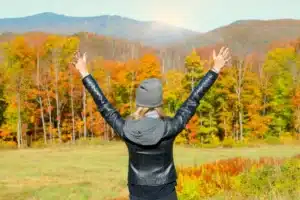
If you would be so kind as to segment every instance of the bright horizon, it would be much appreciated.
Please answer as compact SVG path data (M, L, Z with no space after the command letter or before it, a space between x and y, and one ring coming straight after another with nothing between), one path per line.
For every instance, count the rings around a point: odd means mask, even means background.
M284 19L300 19L300 11L299 13L300 4L300 0L289 0L289 3L278 0L254 0L246 2L242 2L237 0L226 0L228 1L216 0L207 1L201 0L154 0L150 1L140 0L125 0L121 2L117 0L112 0L108 1L98 0L81 1L77 0L51 0L52 5L46 4L50 1L42 0L29 0L25 1L11 0L2 3L0 9L0 18L8 18L23 17L46 12L51 12L64 15L78 17L84 17L106 15L117 15L141 21L157 21L200 32L206 32L231 23L238 20L258 19L261 20Z

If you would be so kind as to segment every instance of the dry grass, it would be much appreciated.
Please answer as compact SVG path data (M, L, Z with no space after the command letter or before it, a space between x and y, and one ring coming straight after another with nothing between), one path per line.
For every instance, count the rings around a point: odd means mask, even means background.
M45 149L37 149L15 150L0 151L0 160L1 164L0 171L0 199L7 200L66 200L70 199L79 200L102 200L115 197L126 194L127 160L127 150L124 144L117 142L107 144L99 145L53 148ZM177 165L188 166L209 162L220 159L242 156L242 157L257 158L261 156L289 157L300 153L300 146L269 146L258 148L217 149L199 149L175 146L175 161Z

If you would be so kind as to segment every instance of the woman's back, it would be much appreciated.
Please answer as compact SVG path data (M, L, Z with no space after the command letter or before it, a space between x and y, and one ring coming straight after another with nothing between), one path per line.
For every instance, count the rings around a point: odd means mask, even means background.
M172 118L166 117L162 119L160 118L144 117L140 119L130 120L124 120L114 107L107 100L93 77L90 74L83 79L83 83L95 101L101 114L109 125L113 128L116 134L126 142L128 148L129 154L128 181L129 189L132 198L143 199L158 199L157 196L167 196L171 195L171 200L176 199L175 185L176 183L176 172L173 157L173 143L176 137L185 127L185 126L194 114L200 102L200 100L217 79L218 75L215 71L210 70L195 88L189 97ZM170 194L170 189L173 192Z
M151 118L147 116L138 120L128 120L125 122L124 131L125 141L128 148L129 156L129 167L128 176L129 182L133 184L144 185L158 185L165 184L169 182L176 181L176 173L174 164L173 159L173 144L175 137L175 133L173 137L167 137L167 119Z
M80 52L77 56L76 67L81 73L83 77L82 81L85 87L92 96L102 116L115 132L126 143L129 153L128 184L131 199L149 199L153 200L162 198L165 200L170 199L174 200L177 199L175 190L176 180L176 172L173 159L173 144L176 137L185 127L188 122L195 113L201 99L217 79L219 70L230 60L228 49L222 48L218 56L214 55L215 67L209 71L193 90L191 94L172 118L162 117L159 111L163 103L162 92L162 85L158 79L148 79L143 81L137 89L136 96L136 104L138 108L133 119L124 120L120 114L107 99L98 85L96 81L86 70L86 55L80 58Z

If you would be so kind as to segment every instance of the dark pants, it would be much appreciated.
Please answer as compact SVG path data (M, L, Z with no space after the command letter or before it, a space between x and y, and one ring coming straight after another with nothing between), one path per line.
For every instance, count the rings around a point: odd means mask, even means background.
M176 191L175 189L172 193L166 196L156 199L150 198L152 199L147 199L140 197L135 197L131 195L130 196L130 200L178 200Z

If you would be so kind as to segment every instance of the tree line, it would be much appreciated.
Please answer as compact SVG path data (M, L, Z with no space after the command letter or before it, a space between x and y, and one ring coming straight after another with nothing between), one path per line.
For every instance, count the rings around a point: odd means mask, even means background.
M79 75L70 64L73 54L80 46L80 38L76 36L68 36L45 35L44 37L34 38L19 36L2 45L3 54L0 67L0 140L7 142L14 142L20 147L30 140L40 140L45 143L66 142L75 143L78 138L102 137L104 141L115 138L114 133L100 115L90 95L85 91ZM197 143L210 143L216 135L221 141L225 138L232 138L236 140L253 139L262 139L268 136L275 136L300 134L300 42L300 40L273 45L264 55L252 53L243 57L234 57L232 64L222 71L217 82L204 97L195 115L185 129L177 139L177 142L190 144ZM164 70L164 61L157 54L144 52L120 61L104 59L96 54L89 62L89 69L98 82L107 97L120 112L125 117L135 111L135 87L144 79L152 77L160 78L163 82L164 88L164 109L167 114L172 116L212 65L212 60L206 54L210 53L210 48L200 50L195 49L186 56L184 64L181 68Z

